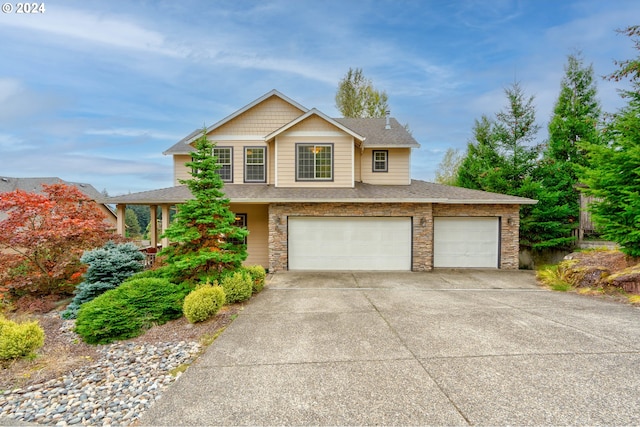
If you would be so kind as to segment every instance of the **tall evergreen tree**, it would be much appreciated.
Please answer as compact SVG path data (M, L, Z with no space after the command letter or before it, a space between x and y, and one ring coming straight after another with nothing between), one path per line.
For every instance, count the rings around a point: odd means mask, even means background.
M483 115L480 120L475 119L473 129L473 140L468 143L467 147L467 151L460 163L458 170L456 184L461 187L480 190L495 191L492 182L493 172L500 170L504 167L504 160L498 151L493 131L494 121L485 115Z
M135 211L127 207L125 211L126 236L132 238L139 237L141 234L141 229Z
M579 226L580 205L578 168L588 166L588 159L581 145L586 142L600 144L600 138L598 128L601 112L597 97L597 88L594 81L592 65L585 66L580 55L569 55L559 96L554 107L554 114L549 124L549 136L540 166L537 171L537 180L542 184L537 197L540 201L533 209L532 213L536 223L533 248L539 249L548 247L559 248L569 248L576 242L572 232Z
M533 179L532 174L536 166L540 150L534 143L539 127L535 122L534 96L527 97L518 82L505 89L507 104L505 108L496 114L495 120L491 120L485 116L474 124L474 135L477 143L469 143L467 153L461 164L458 176L458 184L463 187L523 197L535 198L538 193L539 184ZM530 237L534 224L531 217L532 205L522 205L520 209L520 238L521 246L530 247L532 243Z
M214 144L208 140L204 129L202 135L194 144L195 150L192 154L192 161L185 164L191 169L192 179L179 181L190 189L193 198L181 205L173 221L163 235L175 244L163 249L160 255L165 257L173 277L178 280L194 280L229 269L238 268L247 256L244 240L248 234L247 230L235 225L235 214L229 209L229 202L222 190L224 184L217 171L219 167L212 152Z
M606 132L606 145L585 143L584 146L588 151L590 166L581 168L582 179L587 186L586 193L595 197L597 201L591 204L590 208L593 218L603 237L619 244L623 252L632 256L640 257L640 57L631 60L615 62L621 68L608 77L616 81L626 78L631 79L632 89L621 91L621 95L629 100L627 105L615 114ZM636 49L640 50L640 26L633 26L620 31L633 39Z
M367 79L359 67L354 70L350 68L346 75L340 82L335 96L336 106L341 113L346 118L358 118L385 117L388 107L388 97L385 91L380 92L373 87L371 80Z

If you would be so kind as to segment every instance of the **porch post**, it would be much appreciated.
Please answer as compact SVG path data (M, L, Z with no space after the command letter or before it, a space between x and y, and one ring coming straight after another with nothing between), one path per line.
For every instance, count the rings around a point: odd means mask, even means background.
M167 205L163 204L164 205L161 205L162 212L161 213L162 229L163 233L169 226L170 220L170 205ZM165 237L163 237L161 243L163 248L167 247L169 244L169 239Z
M157 223L156 219L157 215L157 205L150 205L150 246L156 249L158 243L157 232Z
M116 226L116 233L122 236L125 236L125 229L126 231L125 222L125 217L126 205L124 204L117 204L116 207L116 219L117 217Z

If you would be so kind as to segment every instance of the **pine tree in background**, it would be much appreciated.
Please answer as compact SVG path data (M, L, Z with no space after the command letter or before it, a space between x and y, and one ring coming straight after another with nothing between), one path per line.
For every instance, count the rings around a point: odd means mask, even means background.
M133 238L140 237L141 233L141 228L139 223L138 218L134 210L127 207L125 211L126 238Z
M588 159L581 145L587 142L593 144L601 144L598 126L600 122L601 110L596 96L597 90L591 65L585 66L580 55L569 55L559 96L554 107L554 114L549 125L549 136L541 164L536 173L536 179L542 184L537 196L539 203L533 207L532 216L535 222L532 247L536 249L549 248L567 249L572 247L576 240L572 233L579 225L580 203L578 167L588 167Z
M527 97L519 84L515 83L504 90L508 102L505 108L496 114L495 121L483 116L480 121L476 120L474 127L475 142L469 143L466 155L460 166L457 183L462 187L510 195L535 199L540 185L532 177L537 164L540 149L534 143L539 127L535 122L534 96ZM535 224L531 218L532 205L520 205L520 246L528 247L532 246L531 236Z
M606 146L587 142L582 145L588 152L590 167L581 167L581 176L587 187L585 193L595 197L596 201L589 206L593 219L603 237L619 244L623 253L640 258L640 57L631 60L615 62L621 68L608 77L616 81L626 78L631 79L632 89L623 91L621 95L629 100L627 105L618 112L608 126L605 136ZM636 49L640 50L640 26L633 26L619 31L633 39Z
M225 270L238 268L247 257L245 241L248 231L235 225L236 220L235 215L229 208L229 202L222 190L224 184L217 172L219 168L212 151L214 145L206 138L206 129L204 129L202 135L194 144L195 150L192 154L192 161L185 164L191 169L192 179L179 181L190 189L193 197L180 206L174 220L162 236L170 239L173 244L163 249L159 255L165 257L171 275L174 280L196 281L208 275L215 275Z
M461 187L479 190L493 191L494 186L492 182L493 172L504 169L504 160L498 151L493 131L494 122L484 114L480 120L475 120L473 128L474 139L467 144L467 151L460 163L456 181L456 185Z

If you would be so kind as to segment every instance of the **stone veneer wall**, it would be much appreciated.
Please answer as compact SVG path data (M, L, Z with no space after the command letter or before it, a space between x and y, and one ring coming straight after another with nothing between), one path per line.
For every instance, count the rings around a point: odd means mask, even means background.
M501 232L500 255L500 269L517 270L519 267L519 205L503 205L499 204L487 205L459 204L434 204L433 209L433 216L468 216L501 217L500 228Z
M288 262L288 237L287 220L289 216L382 216L413 217L412 232L413 232L412 271L429 271L433 269L433 216L464 216L501 217L501 238L500 269L519 269L519 205L509 205L442 204L388 203L299 203L283 204L275 203L269 205L269 267L271 272L287 270Z
M432 269L433 233L432 204L394 203L303 203L281 204L276 203L269 206L269 258L270 272L286 270L288 265L288 238L287 217L292 216L365 216L413 217L412 233L413 231L412 266L413 271L427 271Z

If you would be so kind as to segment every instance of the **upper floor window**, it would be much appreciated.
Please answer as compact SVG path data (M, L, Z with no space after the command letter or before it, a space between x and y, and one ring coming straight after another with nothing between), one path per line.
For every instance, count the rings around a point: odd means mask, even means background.
M233 182L232 165L232 160L233 156L231 147L213 147L213 154L217 159L217 164L221 166L217 171L221 178L223 182Z
M265 147L245 147L245 169L244 178L245 182L266 182L266 167L265 157L266 151Z
M297 143L296 180L333 180L333 144L307 144Z
M373 166L372 168L373 172L388 172L388 150L373 150Z

